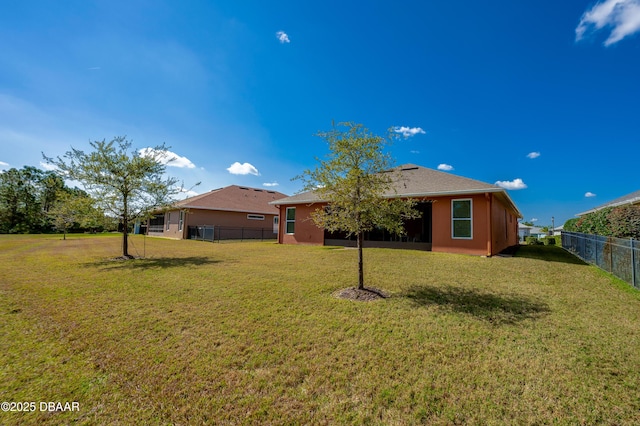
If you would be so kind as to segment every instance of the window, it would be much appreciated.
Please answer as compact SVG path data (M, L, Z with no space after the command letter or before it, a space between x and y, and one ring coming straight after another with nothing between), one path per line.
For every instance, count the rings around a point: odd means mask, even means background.
M472 227L472 199L459 199L457 200L452 200L452 238L457 239L472 239L473 232Z
M179 226L178 230L181 231L183 230L184 215L184 211L180 210L179 213Z
M295 207L291 207L286 209L286 233L289 234L294 234L295 226L295 217L296 209Z
M170 228L171 212L167 212L166 217L166 230L169 230Z
M247 219L252 220L265 220L265 216L264 215L252 214L247 214Z

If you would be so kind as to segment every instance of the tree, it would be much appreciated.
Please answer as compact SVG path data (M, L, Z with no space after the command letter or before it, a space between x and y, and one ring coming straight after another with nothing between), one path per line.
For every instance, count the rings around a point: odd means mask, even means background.
M56 166L60 175L67 179L78 181L104 211L118 218L122 226L122 257L131 258L128 252L128 236L130 224L137 218L145 218L153 210L165 207L172 203L173 197L182 191L182 187L177 186L177 179L163 176L168 162L172 161L164 144L141 151L131 150L132 143L124 137L116 137L109 142L103 141L89 142L94 151L89 153L73 148L62 157L50 158L42 155L48 163Z
M100 226L104 221L104 215L103 211L95 207L95 201L85 192L76 188L76 189L60 191L56 198L56 202L48 213L52 220L54 228L63 231L63 239L66 239L66 234L68 230L76 227L88 229L94 229Z
M57 191L64 187L64 181L52 172L46 172L31 166L26 166L21 169L12 168L0 173L0 233L19 233L48 231L50 227L46 213L54 202Z
M316 134L328 143L330 152L326 160L318 160L319 164L315 169L305 170L299 178L305 183L304 189L316 191L320 198L328 203L327 208L319 208L312 213L312 219L317 226L333 232L340 231L356 237L358 252L358 289L364 289L363 256L364 233L378 227L400 235L404 234L403 220L419 216L412 200L394 198L392 193L396 174L391 171L393 164L390 156L382 150L391 142L391 137L385 138L372 134L360 124L347 122L334 125L331 131Z

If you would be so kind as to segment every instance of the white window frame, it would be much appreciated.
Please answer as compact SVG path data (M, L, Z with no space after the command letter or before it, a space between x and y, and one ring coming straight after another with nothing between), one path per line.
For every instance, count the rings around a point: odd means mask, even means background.
M181 210L179 212L179 220L178 231L182 231L183 229L184 216L184 212L185 211Z
M285 213L285 233L289 235L293 235L295 232L295 223L296 207L287 207ZM289 219L289 210L293 211L293 219ZM289 232L289 224L292 224L293 230L293 232Z
M165 230L169 230L170 228L171 212L167 212L165 216L166 220L165 226Z
M250 220L265 220L265 216L264 215L254 214L247 214L247 219Z
M451 199L451 235L452 239L456 239L473 240L473 199L469 198L462 199ZM454 203L459 202L466 202L467 200L469 203L469 207L470 217L460 218L454 218ZM470 236L455 236L455 221L469 221L470 225Z

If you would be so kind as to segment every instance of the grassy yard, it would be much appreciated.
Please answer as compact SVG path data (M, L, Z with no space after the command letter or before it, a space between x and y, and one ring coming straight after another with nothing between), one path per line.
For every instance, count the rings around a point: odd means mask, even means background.
M365 278L368 285L386 290L392 297L374 302L356 302L334 298L332 292L357 283L356 250L282 245L271 243L213 243L133 237L133 254L146 252L146 259L119 262L119 237L37 236L0 236L0 401L78 402L80 411L44 412L0 412L0 424L483 424L640 424L640 293L591 266L584 265L555 246L524 246L515 257L486 258L413 251L365 249Z

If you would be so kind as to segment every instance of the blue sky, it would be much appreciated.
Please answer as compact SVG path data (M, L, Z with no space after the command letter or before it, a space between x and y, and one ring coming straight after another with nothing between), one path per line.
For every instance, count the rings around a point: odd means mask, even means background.
M587 209L640 189L640 0L578 0L526 2L428 1L160 1L0 1L0 169L29 165L43 168L41 151L50 156L61 155L71 147L87 150L90 141L125 135L140 149L166 143L179 159L166 170L189 186L201 180L197 193L232 184L271 188L287 194L298 192L302 183L290 180L327 153L326 143L314 134L330 129L332 121L354 121L383 136L390 127L399 131L391 152L398 164L412 163L487 182L504 184L526 219L547 226L554 215L556 225Z

